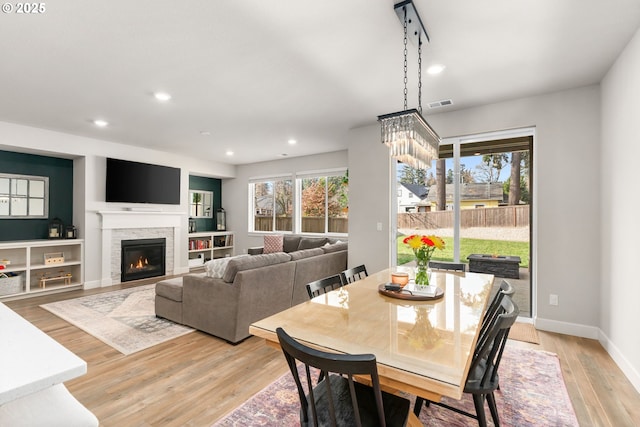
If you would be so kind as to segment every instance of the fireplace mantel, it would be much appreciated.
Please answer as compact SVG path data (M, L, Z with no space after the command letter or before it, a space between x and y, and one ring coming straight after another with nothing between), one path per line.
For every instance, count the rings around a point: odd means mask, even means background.
M168 227L177 228L181 227L182 221L186 218L186 214L179 212L147 211L97 211L102 218L102 229L141 228L145 228Z
M102 242L102 272L101 286L108 286L119 282L120 270L116 265L120 265L119 252L120 244L119 239L123 232L135 234L137 238L145 238L145 230L149 230L149 234L158 229L168 229L169 233L167 243L167 275L180 274L188 271L188 267L181 267L182 253L184 249L182 231L187 228L187 213L144 210L103 211L96 211L101 218ZM118 260L114 260L114 247L118 247ZM159 237L154 235L152 237Z

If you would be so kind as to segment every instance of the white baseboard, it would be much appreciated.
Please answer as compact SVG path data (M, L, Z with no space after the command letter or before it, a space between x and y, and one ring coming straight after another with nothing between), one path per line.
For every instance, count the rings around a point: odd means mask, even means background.
M536 329L552 332L570 335L597 340L599 337L599 328L591 326L587 326L579 324L557 321L548 319L544 319L537 317L534 322Z
M616 345L599 329L599 336L598 340L632 384L637 391L640 392L640 374L622 353Z

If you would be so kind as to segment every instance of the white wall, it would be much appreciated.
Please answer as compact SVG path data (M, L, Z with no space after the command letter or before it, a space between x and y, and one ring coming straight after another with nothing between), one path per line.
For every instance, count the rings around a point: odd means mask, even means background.
M381 143L380 126L377 124L356 129L349 132L349 203L349 267L365 264L368 271L373 272L382 270L390 266L392 238L389 231L395 228L391 226L391 210L396 208L395 194L391 194L392 183L395 179L395 171L386 146Z
M640 298L640 282L637 278L636 263L640 257L640 228L634 199L640 158L640 128L637 123L640 110L640 29L602 81L602 135L601 160L602 197L601 208L602 224L599 237L590 245L601 247L600 257L602 270L600 277L601 285L599 298L601 302L600 327L602 331L601 342L640 392L640 341L637 337L638 305Z
M259 233L248 234L248 216L249 208L248 183L250 178L275 176L285 174L293 174L308 171L324 170L347 167L347 151L339 151L319 155L299 157L237 166L235 172L235 178L222 180L222 204L227 214L227 229L235 232L234 250L236 254L246 253L248 248L263 245L263 235ZM351 197L351 170L350 173L350 182L349 197ZM351 207L349 222L351 225Z
M73 221L79 229L79 237L85 239L85 287L100 286L102 261L101 220L97 212L103 210L120 210L133 204L105 203L105 157L113 157L130 160L182 168L181 181L182 200L180 205L157 205L165 212L184 212L183 236L181 240L186 246L188 225L188 174L194 174L216 177L233 177L235 173L235 166L153 150L133 147L117 143L76 136L42 129L8 123L0 122L0 150L22 152L74 159L74 198ZM176 272L188 272L186 249L183 255Z
M459 111L431 116L428 120L441 136L453 136L516 128L535 126L533 178L533 236L535 247L532 262L532 275L537 292L536 300L537 312L536 326L542 329L596 338L599 321L599 302L600 248L593 240L600 227L600 168L599 164L600 124L599 86L590 86L572 90L526 98ZM549 306L549 294L558 294L559 306Z

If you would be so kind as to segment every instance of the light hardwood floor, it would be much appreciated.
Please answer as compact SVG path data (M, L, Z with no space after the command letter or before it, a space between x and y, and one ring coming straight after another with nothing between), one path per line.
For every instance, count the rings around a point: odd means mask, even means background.
M40 304L118 289L126 286L117 286L96 290L78 291L7 302L6 304L87 362L88 374L66 383L72 394L99 418L101 426L209 426L288 370L281 352L266 346L262 340L252 337L235 346L198 331L131 355L125 356L88 334L39 307ZM640 426L640 396L597 341L552 333L539 332L541 345L509 341L509 345L551 351L559 355L565 381L581 426ZM134 285L150 283L141 280Z

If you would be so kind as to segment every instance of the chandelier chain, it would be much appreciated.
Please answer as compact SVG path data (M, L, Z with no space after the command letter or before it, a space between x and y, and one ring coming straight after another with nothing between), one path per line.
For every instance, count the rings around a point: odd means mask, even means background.
M422 43L421 36L419 36L418 39L418 110L422 115L422 102L421 98L422 92L422 82L421 78L422 62L421 56L422 50Z
M407 48L408 36L407 37L408 31L407 12L406 5L404 8L404 68L404 110L407 111L407 96L408 92L407 87L408 80L407 73L407 58L408 52Z

